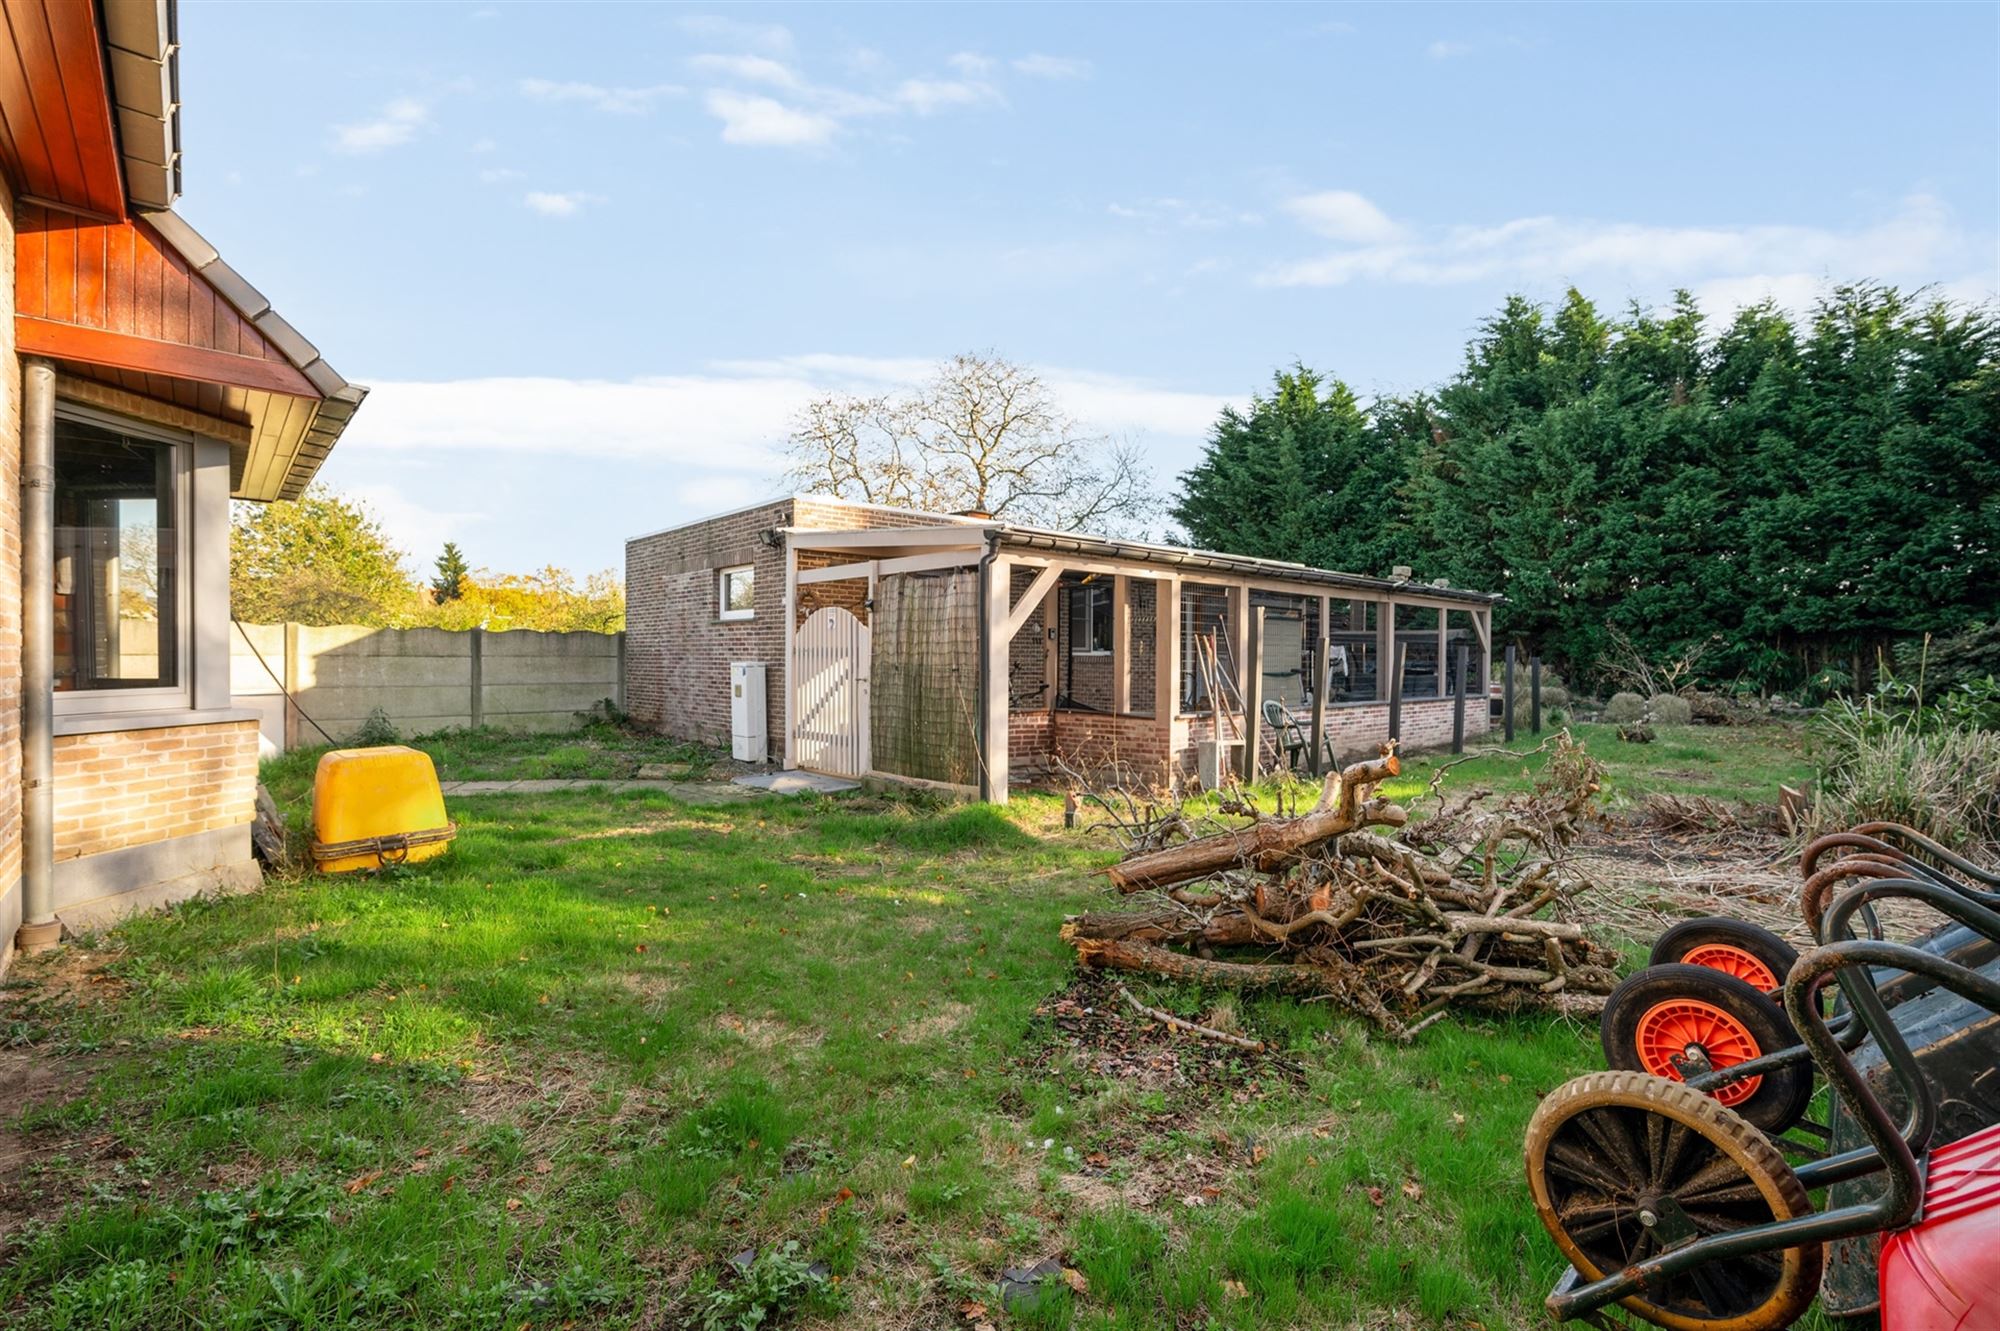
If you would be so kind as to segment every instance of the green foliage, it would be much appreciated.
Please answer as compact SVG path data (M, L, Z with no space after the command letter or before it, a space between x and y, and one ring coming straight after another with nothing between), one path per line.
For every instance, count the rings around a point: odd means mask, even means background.
M402 738L399 730L383 708L377 707L372 709L361 725L347 739L348 744L355 747L369 747L398 744Z
M403 564L403 553L392 544L367 507L315 484L297 501L237 505L231 533L231 608L237 619L250 623L353 624L395 627L407 622L416 609L415 589Z
M796 1241L787 1240L782 1246L761 1251L739 1271L738 1275L710 1292L702 1308L700 1324L704 1331L751 1331L770 1324L795 1307L810 1306L825 1312L839 1308L838 1286L832 1283L826 1269L811 1262Z
M1915 684L1892 678L1863 700L1833 699L1821 711L1812 724L1813 749L1822 769L1815 822L1828 829L1875 818L1905 823L1951 846L2000 846L2000 684L1990 677L1926 697Z
M1647 720L1656 725L1669 726L1686 726L1692 722L1692 706L1685 698L1671 694L1664 694L1649 700L1646 709Z
M431 583L434 600L439 605L459 599L463 594L465 582L471 571L455 542L447 541L435 564L435 575Z
M1345 386L1297 366L1244 413L1226 409L1174 510L1194 543L1375 573L1408 562L1419 578L1504 592L1496 629L1598 686L1597 663L1620 633L1648 658L1681 657L1720 634L1698 671L1705 680L1819 695L1848 686L1892 642L1925 633L1965 634L1974 660L2000 655L2000 634L1978 639L1969 627L1990 614L2000 575L2000 431L2000 320L1874 284L1836 288L1797 326L1770 304L1748 307L1708 337L1700 309L1684 292L1665 310L1605 318L1575 290L1553 311L1515 296L1477 332L1459 374L1434 392L1357 408Z

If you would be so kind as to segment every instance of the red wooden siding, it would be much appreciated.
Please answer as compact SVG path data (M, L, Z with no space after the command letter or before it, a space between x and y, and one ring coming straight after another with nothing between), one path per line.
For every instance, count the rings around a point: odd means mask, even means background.
M84 0L7 0L0 7L0 164L17 192L39 196L111 217L127 215L122 168L112 122L111 99L95 5Z
M19 351L176 379L317 397L311 382L142 219L108 223L24 202L17 216L16 322Z

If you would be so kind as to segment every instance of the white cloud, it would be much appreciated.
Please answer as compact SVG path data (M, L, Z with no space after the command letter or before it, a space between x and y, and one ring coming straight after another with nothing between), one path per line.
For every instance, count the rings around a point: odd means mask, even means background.
M1376 205L1361 195L1350 191L1330 190L1296 197L1286 201L1284 208L1305 226L1319 234L1340 241L1354 243L1373 243L1391 240L1398 234L1398 228Z
M793 46L792 33L783 25L747 22L719 15L689 15L678 20L678 25L683 31L700 38L783 54L789 53Z
M525 178L525 172L511 168L490 168L479 171L479 178L482 183L493 184L517 181Z
M1437 40L1429 45L1426 53L1432 60L1446 60L1461 57L1471 53L1474 48L1471 44L1463 41Z
M1017 72L1030 77L1049 79L1081 79L1089 77L1094 69L1090 60L1035 53L1013 60L1013 67Z
M587 206L605 201L600 196L583 192L563 192L529 191L524 195L523 203L530 210L546 217L563 218L575 216Z
M408 143L421 130L427 127L430 121L429 107L424 101L409 96L389 102L378 117L371 120L334 126L333 147L339 152L356 155L377 152Z
M949 57L946 62L950 67L959 73L970 78L983 78L991 74L995 67L995 62L992 58L976 52L965 51L956 53Z
M984 82L963 80L907 79L897 87L895 100L921 116L928 116L944 110L978 105L1000 100L999 90Z
M1336 286L1364 280L1407 285L1446 285L1481 281L1556 282L1608 276L1650 286L1669 284L1742 292L1758 285L1788 302L1825 280L1865 277L1902 282L1928 282L1943 274L1991 272L1991 263L1938 198L1916 193L1904 199L1894 212L1872 223L1847 230L1792 224L1659 225L1543 215L1486 225L1399 226L1360 196L1340 193L1341 205L1329 208L1326 193L1293 200L1286 207L1311 228L1344 243L1329 253L1276 266L1259 279L1268 286Z
M699 475L744 477L758 482L750 499L773 490L783 465L780 450L795 414L807 401L829 392L878 393L919 383L935 368L935 359L866 357L823 353L716 363L703 374L649 377L621 381L518 377L423 382L379 381L342 440L343 452L495 452L646 460L692 467ZM1091 371L1043 367L1038 372L1070 413L1094 430L1116 435L1166 436L1183 443L1200 439L1230 396L1188 391Z
M741 145L776 146L804 146L824 144L831 139L839 125L828 115L787 106L769 97L713 89L706 94L705 103L708 112L723 122L722 137L725 142Z
M410 558L411 565L428 574L431 559L446 541L460 538L467 528L483 522L488 516L478 512L443 510L413 499L409 488L392 484L365 483L340 487L343 496L362 501Z
M520 92L532 99L549 103L580 103L609 114L635 114L648 110L660 98L684 95L686 90L678 85L659 84L642 87L615 87L575 81L555 81L538 78L520 80Z
M1165 197L1126 203L1112 202L1106 210L1115 217L1156 227L1169 227L1196 230L1216 230L1239 225L1259 225L1263 220L1261 215L1206 201Z
M798 75L788 66L779 61L760 55L731 55L710 53L693 56L689 61L690 66L704 73L796 91L802 85Z

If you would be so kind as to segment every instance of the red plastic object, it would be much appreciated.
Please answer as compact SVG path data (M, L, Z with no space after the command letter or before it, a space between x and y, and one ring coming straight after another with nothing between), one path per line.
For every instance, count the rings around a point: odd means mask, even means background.
M1930 1153L1922 1219L1909 1229L1883 1236L1879 1267L1884 1331L1987 1331L2000 1326L2000 1125L1995 1125Z

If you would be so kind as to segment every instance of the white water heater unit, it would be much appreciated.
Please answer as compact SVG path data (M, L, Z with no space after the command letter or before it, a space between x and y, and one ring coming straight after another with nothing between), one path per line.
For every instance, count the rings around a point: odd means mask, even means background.
M768 757L768 738L766 714L765 664L761 662L733 662L730 669L732 756L737 761L764 763Z

